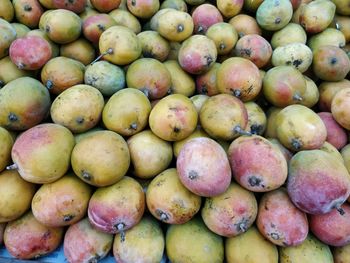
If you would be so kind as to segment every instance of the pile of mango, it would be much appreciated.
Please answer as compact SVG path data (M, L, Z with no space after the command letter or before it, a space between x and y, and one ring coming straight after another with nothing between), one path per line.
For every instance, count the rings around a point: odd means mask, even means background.
M172 263L350 263L350 257L350 22L350 0L344 0L84 0L0 0L0 241L12 256L19 259L35 259L50 253L63 244L65 258L71 263L98 262L111 253L118 263L158 263L166 256Z

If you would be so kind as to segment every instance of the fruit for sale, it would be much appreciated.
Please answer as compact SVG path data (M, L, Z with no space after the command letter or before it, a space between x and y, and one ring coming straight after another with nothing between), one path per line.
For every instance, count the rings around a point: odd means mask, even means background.
M88 184L100 187L114 184L122 179L129 167L130 163L130 153L126 142L123 137L112 131L104 130L102 131L97 131L76 144L72 152L71 163L74 173L81 179Z
M258 192L267 192L278 188L283 185L287 177L287 163L282 153L277 149L266 139L257 135L251 136L243 136L238 138L232 142L228 150L228 157L232 171L232 174L238 183L245 188L251 191ZM264 159L260 157L264 155Z
M65 234L64 239L63 245L64 251L64 255L70 263L78 263L93 262L102 259L107 256L108 252L111 250L113 242L113 235L102 232L97 230L93 228L89 222L88 217L70 226Z
M350 119L348 115L348 108L347 104L350 98L350 88L344 88L337 92L332 99L331 108L332 115L336 122L349 131L350 127Z
M344 34L340 31L336 29L332 28L328 28L323 31L310 37L308 41L308 46L314 51L318 49L319 47L327 45L333 45L331 46L341 47L345 46L345 42L346 43Z
M314 112L310 109L302 105L291 105L281 110L276 117L277 137L284 146L293 151L307 150L316 149L320 148L326 140L327 134L327 130L324 124L319 116Z
M140 56L142 51L140 43L135 33L130 29L124 26L117 25L109 28L102 33L99 40L99 49L101 54L103 54L103 58L108 61L114 64L119 65L125 65L130 63L136 60Z
M243 37L245 35L252 34L256 34L261 35L262 33L261 29L258 24L254 17L244 14L238 14L230 19L229 22L235 29L238 34L239 37Z
M185 138L191 134L195 129L197 125L198 119L198 115L196 110L191 100L185 96L180 94L172 94L160 100L153 108L149 116L149 126L153 133L164 140L169 141L176 141L181 140Z
M11 160L11 151L14 141L14 140L9 132L5 128L1 127L0 128L0 172L3 171L10 162Z
M204 137L190 139L182 148L177 158L176 166L177 168L180 180L184 185L187 188L192 192L200 196L211 197L224 193L229 187L231 179L231 171L228 159L225 151L217 142L212 139Z
M36 79L28 77L20 77L10 82L0 89L0 125L11 130L24 130L32 127L40 123L47 115L51 103L49 93L45 87Z
M209 96L198 94L200 95L196 95L191 97L190 98L195 107L198 114L200 113L201 109L204 104L209 98Z
M9 54L12 61L19 69L28 70L36 70L42 68L46 62L50 59L52 55L52 51L51 47L47 41L37 36L27 36L22 38L19 38L12 42L9 50Z
M208 95L209 96L213 96L219 94L219 92L217 88L217 80L216 82L217 71L219 68L221 64L219 63L214 63L212 67L205 73L196 76L196 81L195 79L196 85L196 89L198 94Z
M320 94L319 95L319 90L315 82L310 78L304 75L304 76L306 83L306 89L304 93L303 94L303 100L299 102L300 104L305 106L309 108L311 108L316 105L319 100Z
M11 44L16 38L16 33L15 29L10 23L5 20L1 18L0 19L0 58L2 58L9 55L9 48Z
M149 99L160 99L166 95L171 86L171 76L168 70L163 63L155 59L151 58L141 58L129 65L126 75L126 81L128 88L133 88L141 90ZM143 70L147 67L147 71Z
M199 210L201 205L201 198L197 195L189 191L180 181L177 170L174 168L170 168L157 175L151 182L147 188L146 197L147 206L152 215L160 221L170 224L182 224L187 222L192 219Z
M350 145L348 145L344 146L341 150L341 154L345 165L349 173L350 173Z
M97 10L102 13L110 12L111 11L118 8L120 6L121 0L105 1L107 0L91 0L90 2L93 8Z
M44 7L48 9L54 9L53 0L39 0L40 4Z
M350 88L350 81L346 79L343 79L343 80L335 82L322 82L319 86L320 97L318 103L319 109L322 111L326 111L330 112L331 110L331 105L334 95L340 90L344 88Z
M59 52L61 56L73 59L78 61L84 64L85 66L89 64L94 60L95 56L95 50L91 44L90 42L83 38L80 38L76 40L67 44L61 45L60 48Z
M46 255L52 252L59 246L63 236L63 228L54 228L45 226L35 219L35 218L31 212L28 212L20 218L7 224L4 234L4 243L9 253L14 257L20 259L31 259Z
M73 86L78 84L82 84L84 80L84 76L85 66L80 62L76 60L60 56L52 59L48 61L42 69L41 73L41 77L42 83L44 83L50 92L54 94L59 94L65 90Z
M173 9L163 9L159 11L155 14L156 15L152 18L151 22L151 26L152 30L156 31L162 36L168 40L171 41L181 42L188 38L192 35L194 29L194 25L192 17L186 12L180 11ZM155 16L155 22L152 22L152 21Z
M274 138L266 138L276 147L281 151L285 158L287 162L287 164L292 157L293 155L293 153L281 144L278 139Z
M338 150L331 144L326 141L322 146L320 149L321 150L326 152L332 155L336 158L341 162L345 164L344 160L343 160L342 156Z
M327 130L327 137L326 141L330 143L335 147L339 149L343 148L347 143L347 135L345 130L336 122L331 113L327 112L319 112L318 114L324 123Z
M187 12L188 10L186 2L183 0L166 0L162 2L160 6L160 9L172 8L180 11Z
M229 141L234 139L242 134L246 134L245 130L247 126L248 122L248 114L246 109L242 101L235 97L229 94L221 94L210 97L203 106L199 114L200 120L202 127L212 138L216 139L220 139Z
M66 128L60 125L51 123L44 123L33 127L25 131L17 138L13 146L11 155L14 164L6 168L9 169L17 169L22 178L29 182L40 184L54 182L65 174L69 167L71 155L74 145L74 138L71 132Z
M140 91L136 89L131 88L127 88L119 91L114 94L110 98L107 102L103 110L102 118L104 124L109 130L114 131L124 136L130 136L139 132L144 129L147 124L148 119L151 111L151 105L149 101L145 95Z
M30 28L35 28L38 26L40 18L44 11L43 7L40 5L39 1L35 0L14 0L13 3L13 7L15 12L15 16L18 22L27 26ZM37 54L41 53L39 52L40 53L35 53Z
M336 11L338 14L345 15L350 15L350 8L347 1L341 0L332 0L332 1L336 6Z
M92 189L72 173L70 173L55 181L55 182L42 185L35 194L32 200L32 213L38 221L46 226L53 227L60 227L70 225L75 223L82 219L86 214L90 197L92 193Z
M130 153L131 158L131 162L133 166L134 171L134 175L140 178L146 179L151 178L155 176L166 169L170 164L173 156L172 148L170 143L161 139L155 135L149 130L145 130L130 137L127 141Z
M161 262L163 256L165 245L165 239L161 228L158 222L150 216L145 216L147 217L142 218L140 222L131 229L127 230L126 233L127 238L122 242L120 238L120 233L115 236L113 247L113 253L115 258L117 262L123 263L132 262Z
M209 137L209 136L202 128L198 127L197 128L197 129L187 137L185 139L178 141L177 141L173 143L173 152L175 157L178 157L179 153L184 145L191 139L193 138L202 137Z
M64 91L56 97L51 106L50 114L53 122L66 127L74 133L78 133L86 131L92 128L100 121L104 104L104 99L102 94L98 90L91 86L83 84L79 85L76 85Z
M218 8L223 15L223 16L227 18L231 18L240 13L242 9L244 2L245 1L240 0L236 0L232 1L228 0L218 0L217 3L216 2Z
M9 56L8 56L1 59L0 60L0 87L2 87L11 81L21 77L30 76L32 75L32 72L23 70L18 68L11 60Z
M244 0L244 4L243 6L244 10L250 12L255 13L258 8L263 1L264 0Z
M197 217L184 224L178 225L172 225L167 229L166 236L166 252L168 257L171 262L187 262L191 260L194 262L209 263L219 263L224 261L224 245L222 237L210 231L199 217Z
M272 50L271 46L267 40L257 34L250 34L242 37L238 40L235 49L235 53L237 56L245 58L251 61L259 68L263 67L269 63L272 55Z
M43 39L44 40L46 40L51 48L51 58L57 57L59 54L60 50L58 45L52 41L50 39L47 34L43 30L39 29L35 29L31 30L25 35L26 37L33 36L39 37ZM46 63L45 61L44 65ZM24 52L23 50L22 52Z
M334 263L344 263L349 262L350 258L350 244L345 246L340 247L336 247L333 249L333 253Z
M144 19L151 18L159 9L160 4L159 0L152 0L148 1L144 0L127 0L127 6L129 11L134 15L139 18Z
M7 21L7 22L11 22L14 17L14 8L12 2L9 0L1 0L0 3L0 19L3 19Z
M194 94L195 90L195 83L191 76L181 68L180 64L175 60L168 60L164 62L164 65L167 69L170 74L171 78L171 86L168 92L172 93L173 94L181 94L188 97Z
M267 120L265 132L264 134L265 138L277 138L277 131L276 120L277 114L284 108L280 108L274 107L273 106L269 108L266 113Z
M255 226L251 226L246 232L234 237L227 238L225 242L225 256L227 263L278 263L278 251L276 246L272 243L265 239L260 233Z
M297 103L303 99L303 94L306 89L306 82L302 74L293 66L289 66L281 65L282 66L277 66L267 71L267 72L263 79L263 92L266 99L276 107L285 107L289 105Z
M301 10L299 19L300 25L304 28L307 33L318 33L326 29L331 23L334 17L335 13L336 6L332 1L324 0L315 0L305 5Z
M313 62L313 71L317 77L323 80L328 81L338 81L343 80L350 71L350 60L346 53L340 48L335 46L326 45L320 47L314 51Z
M350 244L350 204L345 203L339 208L340 210L338 211L334 209L327 214L317 215L310 215L310 228L314 235L319 239L326 244L334 246L344 246Z
M162 62L166 60L169 54L170 50L170 46L169 42L158 33L159 32L149 30L148 31L144 31L138 34L137 36L140 42L142 50L142 53L143 57L148 58L153 58L158 60Z
M126 176L118 182L110 186L98 188L92 196L89 203L88 212L89 222L98 230L112 234L121 233L121 241L125 241L125 231L133 227L141 220L145 207L145 196L141 185L133 178Z
M207 227L216 234L227 237L231 237L239 235L247 231L253 224L256 218L258 210L258 205L255 197L253 193L246 190L237 184L231 183L228 189L223 193L217 196L206 198L205 203L201 211L202 218Z
M279 66L283 65L292 66L299 70L299 71L303 73L309 68L312 63L313 58L313 54L310 48L304 44L300 43L293 43L282 46L284 47L278 47L273 51L272 60L272 64L275 66Z
M52 4L55 10L56 9L64 9L69 10L73 12L78 14L83 12L84 11L87 4L87 0L52 0Z
M262 3L257 10L256 15L256 20L260 27L266 30L272 31L276 31L281 29L287 25L291 19L293 14L293 8L291 2L288 0L281 0L277 1L273 0L267 0Z
M53 10L47 11L41 16L39 24L39 28L45 31L50 39L55 42L59 44L66 44L78 39L81 33L82 26L82 22L79 16L73 12L68 10L62 9Z
M274 32L271 39L271 44L274 49L293 43L297 43L306 44L307 38L306 32L304 30L299 24L293 23L289 23L283 28L278 31Z
M17 23L11 23L11 24L14 28L15 29L17 38L24 37L30 30L30 28L23 24Z
M214 41L206 36L200 35L193 35L187 39L183 42L179 51L178 58L179 63L184 70L191 74L202 74L208 71L212 67L215 62L217 58L217 50Z
M194 33L197 34L206 34L207 30L213 25L218 23L223 22L223 18L220 12L217 7L211 4L205 3L198 6L194 9L192 13L192 17L194 25Z
M338 30L340 30L343 34L345 38L345 43L346 43L350 41L350 18L347 16L343 16L335 15L335 16L332 23L332 27L333 27Z
M36 189L35 185L24 180L20 176L17 171L4 171L0 173L0 189L2 197L0 200L0 223L3 223L15 220L22 216L30 207L31 201L35 193Z
M305 241L301 244L297 246L284 247L280 247L279 252L280 259L280 263L300 262L317 263L333 263L333 257L330 248L325 244L321 242L316 238L313 235L309 234Z
M141 32L141 25L138 19L126 9L127 10L118 9L114 9L109 13L109 17L110 16L116 21L117 25L126 27L133 31L136 35L137 34Z
M306 151L302 151L294 155L289 164L289 175L287 183L288 193L294 204L300 209L310 214L322 214L329 213L334 208L341 211L340 207L346 200L349 196L350 192L350 176L344 164L330 154L320 150L310 150Z
M232 57L224 61L218 69L216 77L217 79L217 87L220 93L224 93L231 94L240 99L244 102L254 100L260 92L262 85L262 79L261 79L258 67L252 62L245 58L236 57Z
M309 230L307 217L306 214L295 207L289 198L286 189L281 188L265 194L264 194L259 204L259 210L257 218L257 226L262 235L274 244L285 247L286 246L294 246L299 245L306 239Z
M206 33L206 36L213 40L215 42L217 49L219 55L225 55L230 53L236 44L236 43L238 39L238 35L235 29L228 23L220 22L222 23L217 23L209 27L209 28Z
M99 39L102 33L107 29L117 24L114 19L110 16L106 14L97 14L99 15L94 15L89 17L85 19L82 25L82 30L84 37L95 45L99 44Z

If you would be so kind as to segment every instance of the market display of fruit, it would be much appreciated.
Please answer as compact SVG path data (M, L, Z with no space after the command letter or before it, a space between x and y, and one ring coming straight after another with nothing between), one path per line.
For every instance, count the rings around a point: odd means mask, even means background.
M215 263L350 263L350 0L41 0L0 0L0 245L15 259L38 259L51 253L61 246L66 261L71 263L98 262L111 255L117 263Z

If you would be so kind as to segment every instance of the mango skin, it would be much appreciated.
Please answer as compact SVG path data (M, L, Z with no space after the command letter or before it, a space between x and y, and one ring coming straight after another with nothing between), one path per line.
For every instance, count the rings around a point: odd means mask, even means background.
M36 190L36 186L33 184L26 181L21 178L17 171L3 171L0 175L0 188L2 195L0 202L0 223L8 222L19 218L30 208L30 204ZM13 197L16 196L16 198Z
M339 206L346 201L350 194L350 176L344 164L339 160L330 154L320 150L310 150L299 152L293 156L289 163L289 175L287 185L288 193L293 203L301 210L310 214L324 214L329 213L334 208Z
M117 262L124 263L132 262L136 263L149 262L161 262L163 256L165 245L165 238L161 228L158 221L153 218L149 216L146 216L141 219L141 221L131 229L126 231L126 237L125 241L121 241L120 234L116 234L113 245L113 253L115 258Z
M37 221L30 211L24 215L20 218L7 224L4 235L4 240L5 246L9 253L16 258L21 259L31 259L46 255L52 252L60 245L63 235L63 228L53 228L45 226Z
M217 7L211 4L210 4L205 3L198 6L194 9L192 13L192 17L194 25L194 33L199 34L206 34L206 33L210 26L211 26L217 23L223 22L223 17ZM218 6L219 8L219 4L218 2Z
M201 205L201 198L188 190L181 182L178 177L178 173L175 168L171 168L164 171L155 177L147 187L146 196L146 201L148 209L154 217L163 222L170 224L182 224L187 222L192 219L199 210Z
M267 240L263 237L255 226L252 226L244 233L235 237L227 238L225 241L225 256L227 263L278 263L278 251L276 246Z
M29 77L21 77L10 82L0 90L0 125L10 130L26 130L40 123L47 115L51 102L49 93L45 87L36 79Z
M333 118L335 119L337 123L347 130L350 130L350 120L347 114L348 110L347 104L349 100L350 96L350 88L344 88L336 93L333 98L331 104L331 110Z
M30 28L34 28L38 27L39 21L41 16L44 12L44 8L40 5L39 1L33 0L14 0L13 5L15 13L16 18L18 22L27 26Z
M171 262L175 263L186 262L216 263L221 263L224 259L224 245L222 237L210 231L199 217L196 217L183 225L172 225L167 229L166 236L166 249L167 255Z
M86 66L92 62L96 56L95 55L95 50L91 43L87 41L87 40L83 38L80 38L72 42L61 46L59 51L60 55L69 58L74 59L82 63Z
M318 114L324 123L326 127L327 131L327 137L326 141L332 144L335 148L339 150L344 147L347 143L348 138L345 129L343 128L336 122L331 113L327 112L319 112Z
M346 79L343 80L335 82L322 82L319 86L320 97L318 103L318 105L321 111L331 112L331 105L334 95L340 90L344 88L350 88L350 81Z
M38 125L22 133L16 140L13 146L11 155L14 162L18 167L18 171L22 178L33 183L49 183L58 179L64 175L69 168L71 155L75 143L73 134L66 128L60 125L51 123L47 123Z
M0 128L0 172L3 171L10 162L11 160L11 151L14 141L14 140L9 132L5 128L1 127Z
M306 32L304 30L299 24L294 23L290 23L280 30L275 32L272 36L271 40L271 44L273 48L273 49L287 45L287 44L296 43L306 44L307 38Z
M145 208L145 195L141 186L135 179L125 176L122 180L110 186L99 188L92 196L89 202L88 213L89 220L93 227L103 232L113 234L127 230L136 225L142 218Z
M89 221L87 217L80 221L70 226L65 234L63 243L64 249L64 254L68 261L72 263L77 263L93 261L94 259L98 260L104 258L112 248L113 240L113 235L101 232L93 228Z
M14 17L14 8L10 0L1 0L0 3L0 11L1 15L0 18L6 20L7 22L11 22Z
M333 253L334 263L346 263L350 261L350 244L345 246L339 247L337 247L333 249Z
M0 60L0 87L2 87L11 81L16 79L22 77L28 76L29 77L33 75L33 72L18 69L18 68L11 60L9 56L8 56L1 59Z
M159 33L155 31L148 30L140 33L137 36L140 42L142 49L142 53L143 57L149 58L153 58L163 62L166 60L169 54L170 50L170 46L169 41L162 37Z
M11 44L16 38L17 34L15 29L10 23L5 20L1 18L0 19L0 30L1 28L0 34L1 38L0 39L0 59L6 56L8 56L9 52L9 48Z
M35 194L32 200L32 211L37 220L46 226L55 227L60 227L74 224L84 217L87 211L88 203L92 192L91 188L72 173L70 173L52 183L42 185Z
M305 241L301 244L297 246L285 247L280 247L279 250L280 259L279 263L297 263L301 262L316 263L333 263L333 257L330 248L325 244L321 242L315 237L311 234L309 234Z
M237 236L247 231L251 227L255 220L258 212L258 205L255 197L253 193L248 191L235 183L231 183L228 189L223 194L206 199L205 203L201 211L201 215L204 222L209 229L215 233L222 236L229 237Z

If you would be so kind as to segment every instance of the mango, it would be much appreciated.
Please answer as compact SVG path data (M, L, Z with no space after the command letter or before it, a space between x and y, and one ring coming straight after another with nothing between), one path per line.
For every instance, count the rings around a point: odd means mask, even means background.
M192 192L200 196L211 197L224 193L229 187L231 179L231 171L229 161L225 151L217 142L212 139L204 137L200 137L189 140L182 148L177 158L176 165L180 180L184 185L187 188Z
M349 196L350 194L350 176L344 164L335 157L330 154L320 150L310 150L299 152L293 156L289 163L289 175L287 185L288 193L293 203L301 210L310 214L325 214L331 212L334 208L339 209Z
M334 248L333 253L334 263L345 263L349 261L350 259L350 244L348 245Z
M208 95L209 96L213 96L219 94L219 91L217 87L217 71L220 67L221 63L214 63L214 65L205 73L196 76L196 81L195 79L196 85L196 89L198 94Z
M6 223L0 223L0 245L4 244L3 243L3 238L4 232L6 225Z
M10 162L11 160L11 151L14 141L9 131L8 131L4 128L0 127L0 172L3 171Z
M40 18L44 11L43 7L40 5L39 1L35 0L13 0L13 6L15 13L16 18L18 22L27 26L30 28L37 28L39 23Z
M30 77L21 77L11 81L2 88L0 90L0 125L10 130L26 130L42 122L47 115L50 107L51 101L48 90L37 80Z
M144 31L138 34L137 36L140 42L142 49L142 53L143 57L148 58L153 58L163 62L166 60L169 54L170 50L170 43L157 32L148 30L150 31Z
M1 0L0 3L0 18L6 20L7 22L11 22L14 17L14 8L11 1L9 0Z
M31 201L35 193L36 189L35 185L24 180L20 176L17 171L4 171L0 173L0 188L2 195L0 202L0 223L3 223L15 220L22 216L29 208L30 210Z
M335 147L339 149L343 148L347 143L347 135L345 129L343 128L336 122L331 113L327 112L319 112L318 114L324 123L326 127L327 131L327 137L326 141L330 143Z
M85 218L70 226L66 232L64 238L63 246L64 250L64 255L70 263L92 262L95 260L100 260L107 256L108 252L111 250L113 242L113 236L109 234L96 230L92 226L89 222L88 218Z
M274 49L287 45L287 44L296 43L306 44L307 38L306 32L304 30L299 24L293 23L289 23L283 28L279 30L274 32L271 39L271 44Z
M11 43L16 39L16 31L14 27L8 22L5 20L1 18L0 19L0 59L4 57L8 56Z
M78 14L82 13L87 5L87 0L52 0L52 4L55 9L64 9L69 10L73 12Z
M181 11L187 12L188 10L186 2L183 0L166 0L162 2L160 6L160 9L171 8Z
M23 37L27 35L26 34L30 31L30 28L23 24L17 23L11 23L11 24L14 28L15 29L17 38Z
M199 34L206 34L207 31L212 25L223 22L223 18L218 8L220 8L219 3L220 2L217 3L218 7L208 3L204 3L198 6L194 9L192 13L192 17L194 25L194 33Z
M344 47L346 42L344 34L340 31L336 29L332 28L328 28L323 31L319 33L312 36L308 41L308 46L314 51L318 49L319 47L327 45L332 45L338 47Z
M195 107L198 114L200 113L202 107L209 98L209 96L198 94L199 95L195 95L191 97L190 98Z
M202 128L198 127L197 128L197 129L187 137L185 139L178 141L177 141L173 143L173 152L175 157L177 157L182 148L185 144L188 141L193 138L202 137L209 137L209 136Z
M350 120L347 115L348 107L344 106L347 104L350 97L350 88L344 88L337 92L334 96L331 103L331 109L332 115L336 122L342 126L344 128L348 130L350 129Z
M111 11L114 10L118 9L121 3L121 0L110 1L100 0L90 0L91 6L95 9L102 13L106 13Z
M206 198L205 203L201 211L202 218L206 226L215 233L222 236L229 237L237 236L247 231L251 227L255 220L258 212L258 205L254 194L235 183L231 183L228 189L223 193L217 196Z
M99 15L94 15L89 17L84 20L82 26L82 30L84 37L95 45L99 44L99 39L102 33L107 29L112 26L115 26L116 24L115 20L110 16L106 14L97 14Z
M141 185L133 178L126 176L118 182L110 186L98 188L94 193L89 201L88 214L89 220L94 228L100 231L112 234L120 233L121 241L124 241L127 236L125 236L125 230L127 230L139 223L143 215L145 208L145 196Z
M222 237L212 232L208 229L200 218L195 218L184 224L178 225L172 225L167 229L166 236L166 252L169 259L172 263L183 262L190 262L213 263L220 263L224 261L224 245Z
M330 112L331 110L331 105L334 95L340 90L344 88L350 88L350 81L346 79L343 80L335 82L321 82L319 86L319 90L320 96L318 103L318 105L321 111L325 111Z
M266 112L267 121L266 126L265 132L264 134L265 138L277 138L277 133L276 120L277 114L283 109L281 108L273 107L272 105Z
M117 262L123 263L132 262L161 262L163 255L165 247L165 238L161 228L158 222L153 218L149 216L146 216L141 219L141 221L131 229L126 231L127 238L123 241L121 241L120 236L122 234L117 234L113 244L113 253L115 258Z
M51 58L53 58L59 56L60 49L58 45L51 40L50 39L44 30L38 29L33 29L35 30L31 30L24 36L35 36L40 37L48 42L51 48Z
M345 39L345 41L347 44L350 40L350 18L347 16L343 16L335 15L334 19L331 26L338 30L342 33Z
M303 95L303 100L299 102L300 104L310 108L314 107L318 102L320 97L319 90L315 82L310 78L304 75L304 76L306 83L306 89Z
M243 7L244 1L238 0L233 1L223 0L218 0L216 4L217 4L218 8L223 15L228 18L231 18L240 13Z
M72 173L70 173L55 181L55 182L42 185L35 194L32 200L32 210L33 214L37 220L46 226L53 227L60 227L73 224L81 220L86 214L90 197L92 193L92 189Z
M166 67L170 74L171 78L171 86L168 92L172 94L181 94L185 96L189 97L193 95L195 91L195 83L191 76L181 68L180 64L175 60L168 60L164 62L164 66Z
M139 133L132 136L127 140L128 145L130 153L131 161L134 171L134 176L145 179L151 178L155 176L166 169L170 164L172 160L172 148L170 143L161 139L154 134L149 130L144 130Z
M276 147L281 151L285 158L287 162L287 164L292 157L293 155L293 153L281 144L278 139L274 138L266 138Z
M200 209L201 205L201 198L197 195L191 192L181 183L177 170L175 168L171 168L164 171L155 177L148 186L146 192L146 200L147 206L152 215L159 220L168 224L182 224L191 220Z
M332 0L333 4L334 3L336 7L336 11L338 14L345 15L350 15L350 8L347 1L341 0Z
M129 11L134 15L139 18L143 19L147 19L153 16L159 9L160 5L160 1L158 0L153 0L149 1L145 0L127 0L127 6Z
M259 232L255 226L251 226L246 232L234 237L228 238L225 241L225 256L227 263L278 263L278 251L276 246L264 238Z
M262 31L254 17L250 16L246 14L238 14L230 19L229 22L235 29L237 32L239 37L243 37L244 35L255 34L261 35Z
M112 131L105 130L101 131L98 131L82 140L76 144L72 152L71 163L74 173L81 179L88 184L100 187L114 184L121 180L128 170L130 163L130 153L126 142L123 137Z
M10 254L14 257L18 259L34 259L48 254L52 252L60 245L63 235L63 228L56 228L48 227L38 222L30 211L23 215L22 217L7 224L4 234L4 243L6 248Z
M117 25L123 26L128 28L134 32L136 34L140 33L141 31L141 25L138 19L126 9L127 10L119 9L115 9L108 13L115 21L116 21Z
M84 38L80 38L68 44L61 45L59 52L61 56L73 59L78 61L82 63L86 66L92 62L94 60L95 56L95 50L91 43L85 39Z

